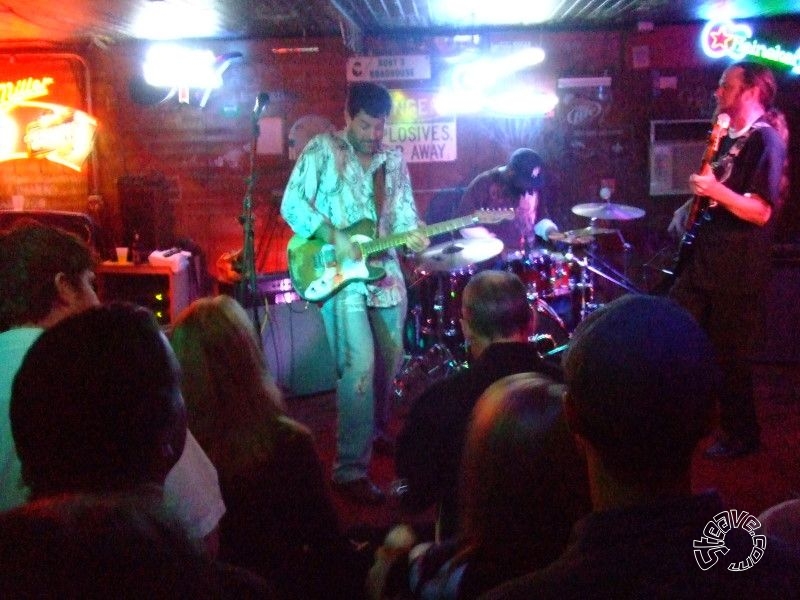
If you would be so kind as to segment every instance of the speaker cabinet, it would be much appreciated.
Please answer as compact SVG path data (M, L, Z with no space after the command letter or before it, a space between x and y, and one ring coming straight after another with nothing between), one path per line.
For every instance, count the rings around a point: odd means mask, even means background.
M288 396L301 396L314 394L335 389L336 385L336 371L332 354L319 308L314 304L302 301L269 305L266 310L261 308L262 338L265 357L270 369L278 384Z
M137 232L145 250L163 249L171 247L174 242L174 206L178 193L176 183L163 175L157 173L145 176L123 176L118 179L117 183L123 227L123 245L130 245Z
M650 121L650 196L684 194L691 194L688 184L689 175L697 171L707 144L710 123L704 120L675 120L671 121Z

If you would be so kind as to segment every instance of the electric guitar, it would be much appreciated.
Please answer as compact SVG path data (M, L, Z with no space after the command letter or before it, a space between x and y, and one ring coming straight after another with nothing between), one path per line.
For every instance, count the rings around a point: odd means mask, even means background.
M375 223L365 218L342 230L359 249L361 257L357 259L348 259L338 265L334 245L315 239L309 239L296 235L290 239L287 247L289 274L293 287L304 300L316 302L325 300L350 283L356 281L374 282L385 276L385 270L381 267L367 264L366 259L370 255L403 245L408 241L410 232L399 233L382 238L374 239L376 228ZM481 210L469 215L426 226L415 230L429 237L435 235L479 224L491 224L513 219L515 209Z
M693 245L704 223L710 219L709 209L710 203L707 197L695 195L694 194L685 226L685 231L681 239L679 246L672 268L666 272L668 276L659 288L665 292L682 272L688 262L693 251ZM709 135L708 143L702 157L699 173L708 174L711 170L711 164L719 148L720 141L726 134L730 124L730 118L728 114L722 113L717 116L716 121Z

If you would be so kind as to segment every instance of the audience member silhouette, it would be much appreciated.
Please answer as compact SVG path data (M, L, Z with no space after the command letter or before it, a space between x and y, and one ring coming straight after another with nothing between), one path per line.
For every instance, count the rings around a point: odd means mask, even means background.
M13 379L27 351L44 330L71 316L99 303L94 290L94 257L91 250L76 237L60 229L44 225L32 220L25 220L0 236L0 354L0 509L7 509L25 503L28 493L20 478L20 467L11 433L8 412ZM175 467L170 471L164 484L165 495L194 539L204 540L211 553L215 553L217 524L225 510L215 470L193 437L188 433L184 451Z
M141 496L124 494L97 495L69 494L44 498L0 514L0 586L6 599L61 600L67 598L98 599L191 598L197 600L256 598L275 597L260 579L243 570L231 569L213 561L190 541L181 525L165 512L162 504Z
M242 306L229 296L198 299L177 317L170 338L183 372L183 394L187 404L189 424L219 472L223 495L228 510L221 523L221 559L249 568L275 583L287 598L358 598L362 593L363 578L371 557L359 557L339 530L336 514L329 496L322 465L310 433L305 427L286 416L281 395L266 367L253 326Z
M29 350L14 380L10 410L12 430L22 468L22 475L34 498L63 493L135 492L145 495L159 495L166 476L182 454L186 435L185 407L180 393L177 362L153 315L146 309L125 303L91 308L63 320L43 333Z
M780 540L793 547L800 555L800 499L794 498L775 505L767 509L760 514L758 518L762 525L763 533Z
M760 537L758 530L750 531L753 521L736 511L727 512L717 493L691 494L690 464L697 444L711 430L713 394L719 384L719 370L708 338L690 314L666 298L632 295L613 301L589 316L577 327L564 359L566 385L565 416L586 456L593 511L575 525L566 552L547 567L500 586L483 597L490 600L526 598L728 598L732 597L797 598L800 573L797 561L780 543Z
M470 599L508 579L547 565L563 552L573 524L590 511L589 492L585 466L565 422L562 407L563 386L535 373L521 373L500 379L485 391L475 406L467 434L459 486L459 534L457 539L416 551L406 583L411 597L427 599ZM397 597L399 590L385 589L382 597ZM378 552L379 560L388 554Z
M401 496L403 506L412 511L420 511L438 503L440 535L442 540L456 534L456 493L460 461L469 417L478 398L491 383L505 376L522 372L536 371L560 379L560 370L542 361L536 344L528 340L535 329L535 314L528 301L525 286L516 274L504 271L486 270L474 275L464 288L461 323L470 356L470 367L435 383L421 395L411 408L397 440L395 463L397 475L404 480L407 491Z

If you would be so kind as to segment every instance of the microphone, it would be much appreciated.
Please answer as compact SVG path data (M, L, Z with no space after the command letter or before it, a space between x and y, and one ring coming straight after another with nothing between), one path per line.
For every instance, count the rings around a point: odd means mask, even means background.
M253 116L256 121L259 120L266 109L269 103L269 94L265 92L260 92L257 96L253 111Z

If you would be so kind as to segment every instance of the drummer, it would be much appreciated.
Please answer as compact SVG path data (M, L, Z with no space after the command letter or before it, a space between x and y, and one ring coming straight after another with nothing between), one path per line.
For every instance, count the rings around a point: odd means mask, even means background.
M536 219L547 214L547 208L540 205L543 162L539 154L530 148L519 148L511 154L508 164L492 168L476 176L469 185L455 211L455 216L466 216L480 209L515 208L515 218L511 221L503 221L485 228L481 226L462 229L461 233L464 238L485 237L497 237L504 243L505 257L516 252L530 250L537 236L546 241L550 235L559 229L550 219Z

